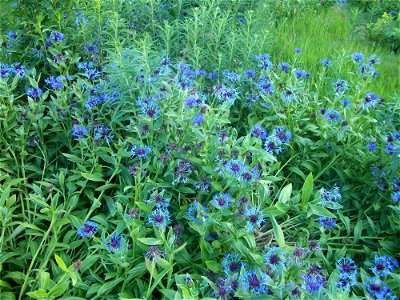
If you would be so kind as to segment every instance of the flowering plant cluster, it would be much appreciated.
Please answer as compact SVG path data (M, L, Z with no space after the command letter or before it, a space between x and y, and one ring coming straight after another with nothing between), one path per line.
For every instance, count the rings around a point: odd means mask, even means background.
M79 1L67 9L57 2L47 10L24 3L6 4L16 17L25 19L29 11L44 10L26 33L17 25L1 34L0 63L0 223L0 299L69 299L113 298L130 299L301 299L350 298L395 299L399 293L400 169L399 98L392 95L379 96L372 86L379 76L379 56L347 51L340 57L317 58L312 68L301 60L308 53L297 46L286 60L251 46L240 64L235 58L212 57L213 38L218 40L227 57L250 39L253 6L244 1L233 2L221 0L218 7L198 1L183 7L180 1L152 1L147 3L96 1L105 7ZM213 18L242 41L236 45L234 40L224 40L213 26L210 44L197 46L192 43ZM187 38L188 49L175 53L171 41ZM179 28L187 30L182 36L171 37ZM232 17L221 12L232 10ZM140 12L152 18L143 18Z

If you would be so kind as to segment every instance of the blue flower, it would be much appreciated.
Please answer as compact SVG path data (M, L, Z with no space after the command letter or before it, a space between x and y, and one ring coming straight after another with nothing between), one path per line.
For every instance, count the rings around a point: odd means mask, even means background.
M91 44L87 43L86 45L85 43L84 49L86 53L90 54L94 54L99 52L99 50L97 46L98 42L97 40L95 43Z
M32 98L37 98L43 95L43 91L39 88L29 88L26 93L27 93L28 96Z
M259 54L256 58L259 62L259 67L265 70L270 70L271 68L272 70L273 64L270 59L270 55L266 54Z
M27 68L19 63L13 63L10 68L13 73L19 78L23 78L27 73Z
M97 225L95 222L91 221L86 221L85 224L80 225L82 226L77 230L77 234L81 237L87 237L92 238L97 231Z
M260 228L264 220L264 216L262 212L258 208L252 207L250 208L246 207L244 211L244 215L247 223L246 226L247 231L252 232L253 232L257 229L261 229Z
M270 79L267 78L263 76L260 76L257 86L259 91L263 94L271 94L275 91L274 86Z
M0 76L1 78L5 78L8 77L12 70L10 66L6 64L1 63L0 66Z
M58 77L52 76L49 77L45 79L45 83L51 86L51 89L55 90L60 89L64 86L63 82L62 81L62 76L56 76Z
M265 139L267 137L268 133L266 129L262 126L260 124L256 124L251 127L251 133L254 137L258 137L262 139Z
M104 125L96 125L94 131L94 139L95 141L99 141L100 139L104 139L108 142L110 142L114 136L114 135L109 134L111 133L111 129L108 127Z
M64 39L64 34L60 32L56 31L52 31L49 36L51 40L52 40L58 43L62 42Z
M343 99L345 100L341 100L341 104L346 107L351 105L351 101L347 99Z
M369 108L377 106L381 98L379 95L376 95L370 92L368 92L360 106L364 109L369 109Z
M214 72L209 73L207 77L211 80L214 80L218 78L218 72L214 71Z
M291 67L291 65L289 63L285 62L282 62L278 63L278 64L277 68L287 73Z
M390 273L394 271L395 267L398 267L398 264L396 260L391 257L387 256L375 256L374 259L374 265L371 269L371 270L376 276L383 277L387 276Z
M322 217L319 218L319 223L325 228L329 230L333 229L335 227L336 223L335 219L334 218L330 218L322 216Z
M76 125L72 127L72 136L79 139L80 138L84 137L88 132L86 128L82 125Z
M278 139L275 135L271 135L269 136L268 136L264 144L265 148L266 151L271 154L283 152L283 148L281 146L282 143L280 139Z
M319 204L322 206L333 205L335 205L337 201L341 199L342 197L340 193L339 187L335 185L330 189L323 189L322 193L321 194L321 200Z
M124 242L123 236L118 234L114 233L116 234L112 234L109 241L105 243L106 245L106 246L111 253L114 253L122 249Z
M240 255L238 254L232 254L230 253L226 255L225 256L222 262L223 269L224 271L227 275L239 273L242 267L246 266L245 265L240 259Z
M341 114L337 111L333 109L327 109L324 114L323 117L325 119L327 119L332 122L337 121L339 121L341 118Z
M290 90L286 90L282 92L282 95L283 99L286 103L290 103L295 100L297 99L297 95Z
M190 221L199 222L203 223L208 217L207 212L206 214L207 208L201 204L197 202L193 202L188 208L187 212L187 216Z
M303 52L302 49L298 48L294 48L294 52L298 53L302 53Z
M332 65L332 61L326 58L322 58L324 59L321 59L320 63L324 66L330 66Z
M380 59L376 54L372 54L369 58L368 60L370 65L380 64Z
M253 294L266 294L267 292L267 287L266 283L268 279L267 275L261 271L257 272L256 270L249 270L251 271L246 271L244 274L240 275L239 280L240 289L247 291Z
M297 78L301 78L308 79L310 76L306 71L299 68L298 68L294 70L294 74Z
M230 102L234 102L238 95L238 93L235 88L230 88L222 84L218 84L214 89L214 92L218 102L232 101Z
M392 200L397 204L399 204L400 202L400 190L395 192L392 194Z
M179 162L178 160L178 165L176 170L174 174L175 174L175 178L173 182L171 183L174 185L180 182L185 183L187 183L189 180L189 176L192 172L191 167L191 163L185 160L180 160Z
M273 134L283 143L289 143L292 137L292 135L290 131L286 131L286 128L283 126L279 126L275 128L274 127Z
M165 229L166 225L170 222L170 216L168 210L164 208L156 208L149 214L147 222L148 225L153 224L158 228L161 229Z
M10 41L15 41L18 37L18 35L16 31L10 31L6 33L6 35Z
M377 150L377 143L375 142L371 142L367 144L367 147L368 151L373 152Z
M159 250L158 246L150 246L148 252L147 252L143 255L148 259L155 261L156 261L160 258L166 257L164 251L160 250Z
M160 114L160 106L155 102L150 102L148 103L144 103L141 105L140 106L142 115L151 118L155 120L159 118Z
M334 87L336 93L342 93L346 92L349 88L349 84L346 80L340 79L333 83Z
M192 122L194 126L199 126L205 121L205 117L204 114L198 114L193 117Z
M283 252L281 248L275 246L271 246L263 256L264 260L267 265L272 271L281 270L285 267L286 257L285 253Z
M218 209L223 209L227 208L231 206L232 199L229 193L220 193L215 195L214 194L213 200L212 198L211 204Z
M150 154L152 151L151 147L150 147L146 145L133 145L131 149L132 158L133 157L137 157L141 159L146 159L148 154Z
M355 285L356 281L357 270L357 266L354 261L351 258L347 257L338 258L336 270L337 269L339 273L340 286L345 289L347 286L351 286Z
M316 294L317 294L319 290L325 286L326 282L325 278L318 276L305 276L304 279L304 284L307 291L308 292L315 295Z
M238 82L240 79L240 75L236 73L229 70L223 70L222 73L225 78L226 79L231 82Z
M369 294L377 299L377 300L392 299L391 294L391 289L389 289L384 281L378 277L372 277L367 280L366 284L366 288L367 288Z
M244 72L244 77L249 78L254 78L256 75L256 71L252 69L249 69Z
M363 61L365 57L363 53L356 52L352 54L351 57L354 61L358 63Z
M186 98L185 97L184 104L185 106L190 108L195 107L199 107L203 105L204 103L204 99L203 101L204 95L191 95Z

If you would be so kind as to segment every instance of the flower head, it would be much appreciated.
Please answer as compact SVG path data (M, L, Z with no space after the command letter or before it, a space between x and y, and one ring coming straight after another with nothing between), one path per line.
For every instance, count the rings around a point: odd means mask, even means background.
M132 158L133 157L137 157L141 159L146 159L148 154L150 154L152 151L151 147L141 144L143 145L133 145L131 149Z
M252 207L246 207L244 211L244 216L247 223L246 227L248 232L253 232L257 229L260 229L262 222L263 224L264 218L264 214L258 208Z
M49 36L52 41L54 41L58 43L62 42L64 39L64 34L60 32L56 31L52 31Z
M222 262L223 269L224 271L227 275L239 273L242 267L246 266L245 265L240 259L240 255L238 254L232 254L230 253L226 255L225 256Z
M275 246L271 246L263 256L264 260L267 265L272 271L281 270L285 267L286 256L284 252L283 252L281 248Z
M157 208L156 208L149 214L147 222L148 225L153 224L158 228L165 229L166 225L170 222L170 218L169 213L167 209Z
M81 225L77 232L78 235L83 238L84 237L93 237L94 235L97 231L97 225L95 222L91 221L86 221L85 223Z
M34 98L38 98L43 95L43 91L38 87L39 88L32 88L32 87L28 89L27 92L26 92L29 97Z
M113 234L112 234L109 240L109 241L106 242L106 245L108 249L111 253L114 253L122 249L124 242L122 235L115 233Z
M330 218L322 216L322 217L319 218L319 223L325 228L329 230L334 229L336 222L334 218Z
M219 193L214 196L211 202L212 205L218 209L223 209L227 208L231 206L232 199L229 193Z
M204 114L197 114L199 115L195 115L192 120L193 125L198 126L199 126L205 121L205 117Z
M247 291L253 294L266 294L267 292L267 287L266 283L268 278L266 274L260 271L257 272L256 270L249 270L251 271L246 271L244 274L240 275L239 279L240 289Z

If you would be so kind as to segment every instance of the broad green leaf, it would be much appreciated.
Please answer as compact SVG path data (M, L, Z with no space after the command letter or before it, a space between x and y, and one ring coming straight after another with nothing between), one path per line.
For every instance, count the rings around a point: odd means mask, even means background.
M292 191L292 184L290 183L284 187L281 191L278 200L279 202L286 203L290 198Z
M91 181L100 182L104 182L104 180L105 179L101 178L101 174L99 173L94 174L90 173L87 173L81 172L81 175L85 178Z
M66 265L62 259L63 258L59 257L56 253L55 256L55 258L58 265L64 272L68 272L68 269Z
M138 238L138 241L146 245L162 245L163 243L164 242L160 240L155 238Z
M312 173L309 173L309 174L306 179L302 188L302 193L301 191L302 199L302 204L307 204L309 199L310 199L312 192L314 183Z
M272 223L274 235L275 235L275 238L280 248L281 247L285 246L285 241L283 232L280 226L277 222L273 216L270 217Z
M220 266L220 264L215 261L208 260L210 261L205 261L205 263L210 270L216 273L219 273L221 269Z

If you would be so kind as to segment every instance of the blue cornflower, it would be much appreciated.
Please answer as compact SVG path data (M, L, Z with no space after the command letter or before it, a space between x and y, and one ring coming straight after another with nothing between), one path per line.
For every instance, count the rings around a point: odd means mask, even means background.
M350 285L354 285L356 282L357 269L357 265L355 263L351 258L347 257L342 257L337 260L337 265L336 269L338 270L339 274L339 279L350 279L350 281L346 283Z
M199 126L205 121L205 117L204 114L199 114L195 115L192 119L192 124L195 126Z
M322 193L321 194L321 198L320 205L325 206L331 204L336 204L334 203L342 198L339 187L335 185L330 189L323 189Z
M86 53L90 54L94 54L99 52L98 45L97 47L98 41L94 42L96 43L91 44L87 43L86 45L85 43L84 49Z
M283 252L281 248L275 246L271 246L263 256L264 260L267 265L272 271L281 270L285 267L286 256L284 252Z
M253 294L263 294L267 293L267 287L266 283L268 280L268 276L264 273L261 271L257 272L256 270L249 270L251 271L247 271L241 275L240 274L239 281L240 289L246 291L247 291Z
M211 80L214 80L218 78L218 72L214 71L215 72L210 72L207 77Z
M194 183L194 186L196 190L201 190L205 192L209 190L210 186L210 182L208 178L206 177L202 177L199 182Z
M256 124L251 127L251 133L254 137L258 137L262 139L265 139L267 137L268 133L266 129L262 126L260 124Z
M349 88L349 84L346 80L340 79L333 83L334 88L336 93L342 93L346 92Z
M394 271L395 267L398 267L398 264L396 260L391 257L387 256L375 256L374 259L374 265L371 269L371 270L376 276L383 277L387 276L390 273Z
M327 119L332 122L335 121L339 121L341 118L341 114L337 111L333 109L327 109L324 114L323 117L325 119Z
M253 232L257 229L260 229L262 222L263 224L264 217L263 213L258 208L252 207L250 208L246 207L244 213L245 218L247 222L246 227L247 231L252 232Z
M155 120L159 118L161 110L159 105L156 102L152 101L150 102L141 104L140 106L142 115L151 118Z
M400 202L400 189L399 191L395 191L392 195L392 200L397 204L399 204Z
M231 101L233 102L237 97L238 95L238 91L237 93L236 89L228 87L222 84L218 84L214 89L214 91L215 95L218 100L218 102Z
M372 76L376 76L381 74L378 72L376 72L374 65L370 64L360 64L358 70L359 68L359 72L365 77Z
M238 82L240 79L240 75L232 71L228 70L223 70L222 73L226 80L230 81L231 82Z
M294 52L297 53L302 53L303 52L302 49L298 48L294 48Z
M94 235L97 231L97 225L95 222L91 221L86 221L84 225L83 223L77 231L77 234L81 237L93 237Z
M10 41L15 41L18 37L18 33L15 31L10 31L6 33L6 35Z
M377 143L375 142L371 142L367 144L367 147L368 151L373 152L377 150Z
M43 95L43 91L39 88L32 88L32 87L28 89L27 92L26 92L29 97L33 98L37 98Z
M116 233L112 234L109 241L105 243L108 249L111 253L114 253L122 249L124 242L123 236Z
M282 62L278 63L278 64L277 68L287 73L291 67L291 65L289 63L285 62Z
M254 78L256 75L256 71L252 69L249 69L244 72L244 77L249 78Z
M94 132L94 139L95 141L99 141L100 139L104 139L108 142L109 142L113 139L114 135L110 134L111 133L111 129L107 126L103 125L99 125L95 127Z
M45 79L45 81L46 84L50 85L51 89L55 90L60 89L64 86L63 82L62 81L62 76L56 76L58 77L52 76L49 77Z
M329 230L333 229L334 228L336 224L336 220L334 218L330 218L322 216L322 217L319 218L319 223L325 228Z
M133 157L137 157L141 159L146 159L148 154L150 154L152 151L151 147L150 147L146 145L133 145L131 149L132 158Z
M157 192L155 191L151 194L150 199L145 201L147 203L145 204L153 205L158 208L163 209L167 209L170 203L171 198L167 198L163 196L163 194L165 190L163 189L161 192Z
M230 298L229 295L231 293L232 289L229 279L218 278L217 281L217 283L214 289L213 294L217 299L226 300Z
M326 285L326 281L325 278L318 276L304 276L304 284L307 291L308 292L312 294L317 294L320 289L321 288L322 288Z
M8 77L12 70L10 66L6 64L1 63L0 66L0 76L1 78L5 78Z
M17 77L22 78L27 74L27 70L25 66L24 66L19 63L15 63L11 65L11 70Z
M380 59L376 54L372 54L369 58L368 60L370 65L380 64Z
M345 107L350 106L352 102L350 100L346 99L342 100L341 99L341 104Z
M76 125L72 127L72 136L79 139L80 138L84 137L88 132L86 128L82 125Z
M275 90L273 84L270 79L269 79L264 76L260 76L257 86L259 91L263 94L272 94L274 91Z
M259 67L265 70L270 70L271 68L272 70L273 64L270 59L270 55L266 54L259 54L256 58L259 62Z
M324 59L321 59L320 63L324 66L330 66L332 65L332 61L326 58L322 58Z
M208 74L206 70L199 69L199 70L194 71L196 72L196 76L203 77L208 75L206 74Z
M52 31L49 36L51 40L52 40L58 43L62 42L64 39L64 34L60 32L56 31Z
M260 100L260 96L257 94L253 94L247 97L246 98L246 106L250 106L259 101Z
M227 170L229 174L238 179L241 175L246 169L246 165L243 162L236 160L233 159L226 162L225 162L224 166L226 170Z
M289 143L290 139L291 141L292 136L291 132L286 130L287 129L283 126L279 126L275 128L274 127L273 133L278 139L280 141L283 143Z
M299 68L298 68L294 70L294 75L298 78L302 78L306 79L310 77L310 76L306 71Z
M367 288L369 294L374 297L378 300L391 299L391 289L389 289L384 281L378 277L372 277L367 280L366 284L366 288Z
M386 146L385 149L387 153L393 156L396 156L399 152L400 154L400 146L389 142Z
M203 223L208 217L207 212L206 214L207 208L201 204L197 202L193 202L188 208L187 212L187 216L190 221L199 222Z
M223 209L227 208L231 206L232 199L229 193L221 193L214 195L214 196L211 202L211 203L215 208L219 209Z
M148 260L156 261L160 259L158 258L164 258L165 256L165 255L164 251L160 250L159 250L158 246L150 246L148 252L147 252L144 254L145 258L150 259Z
M204 99L204 95L191 95L184 99L184 104L185 106L190 108L195 107L199 107L203 105L204 104L203 97Z
M286 103L290 103L295 100L297 99L297 95L290 90L286 90L282 92L282 95L283 99Z
M240 255L238 254L234 254L228 253L230 254L225 255L224 260L223 258L222 264L224 272L228 275L238 273L240 272L241 268L245 266L245 265L242 261L241 263Z
M361 108L369 110L367 109L377 106L381 98L379 95L375 94L371 93L373 92L368 92L365 97L362 104L361 105L360 104Z
M90 96L88 100L86 101L84 105L86 109L90 110L91 108L95 107L99 104L103 102L105 98L105 95L103 94L101 94L97 96Z
M187 183L189 180L189 176L192 172L191 165L191 163L185 160L182 160L178 162L178 165L176 170L174 174L175 174L175 178L173 182L171 183L174 185L180 182L185 183Z
M149 214L147 222L148 225L154 224L157 228L165 229L166 225L170 222L170 218L169 211L166 209L156 208Z
M356 52L352 54L351 57L354 61L358 63L363 61L365 57L366 56L362 53Z
M264 145L266 151L271 154L278 153L282 152L283 150L282 146L281 148L282 142L282 141L274 135L271 135L267 137L265 142Z

